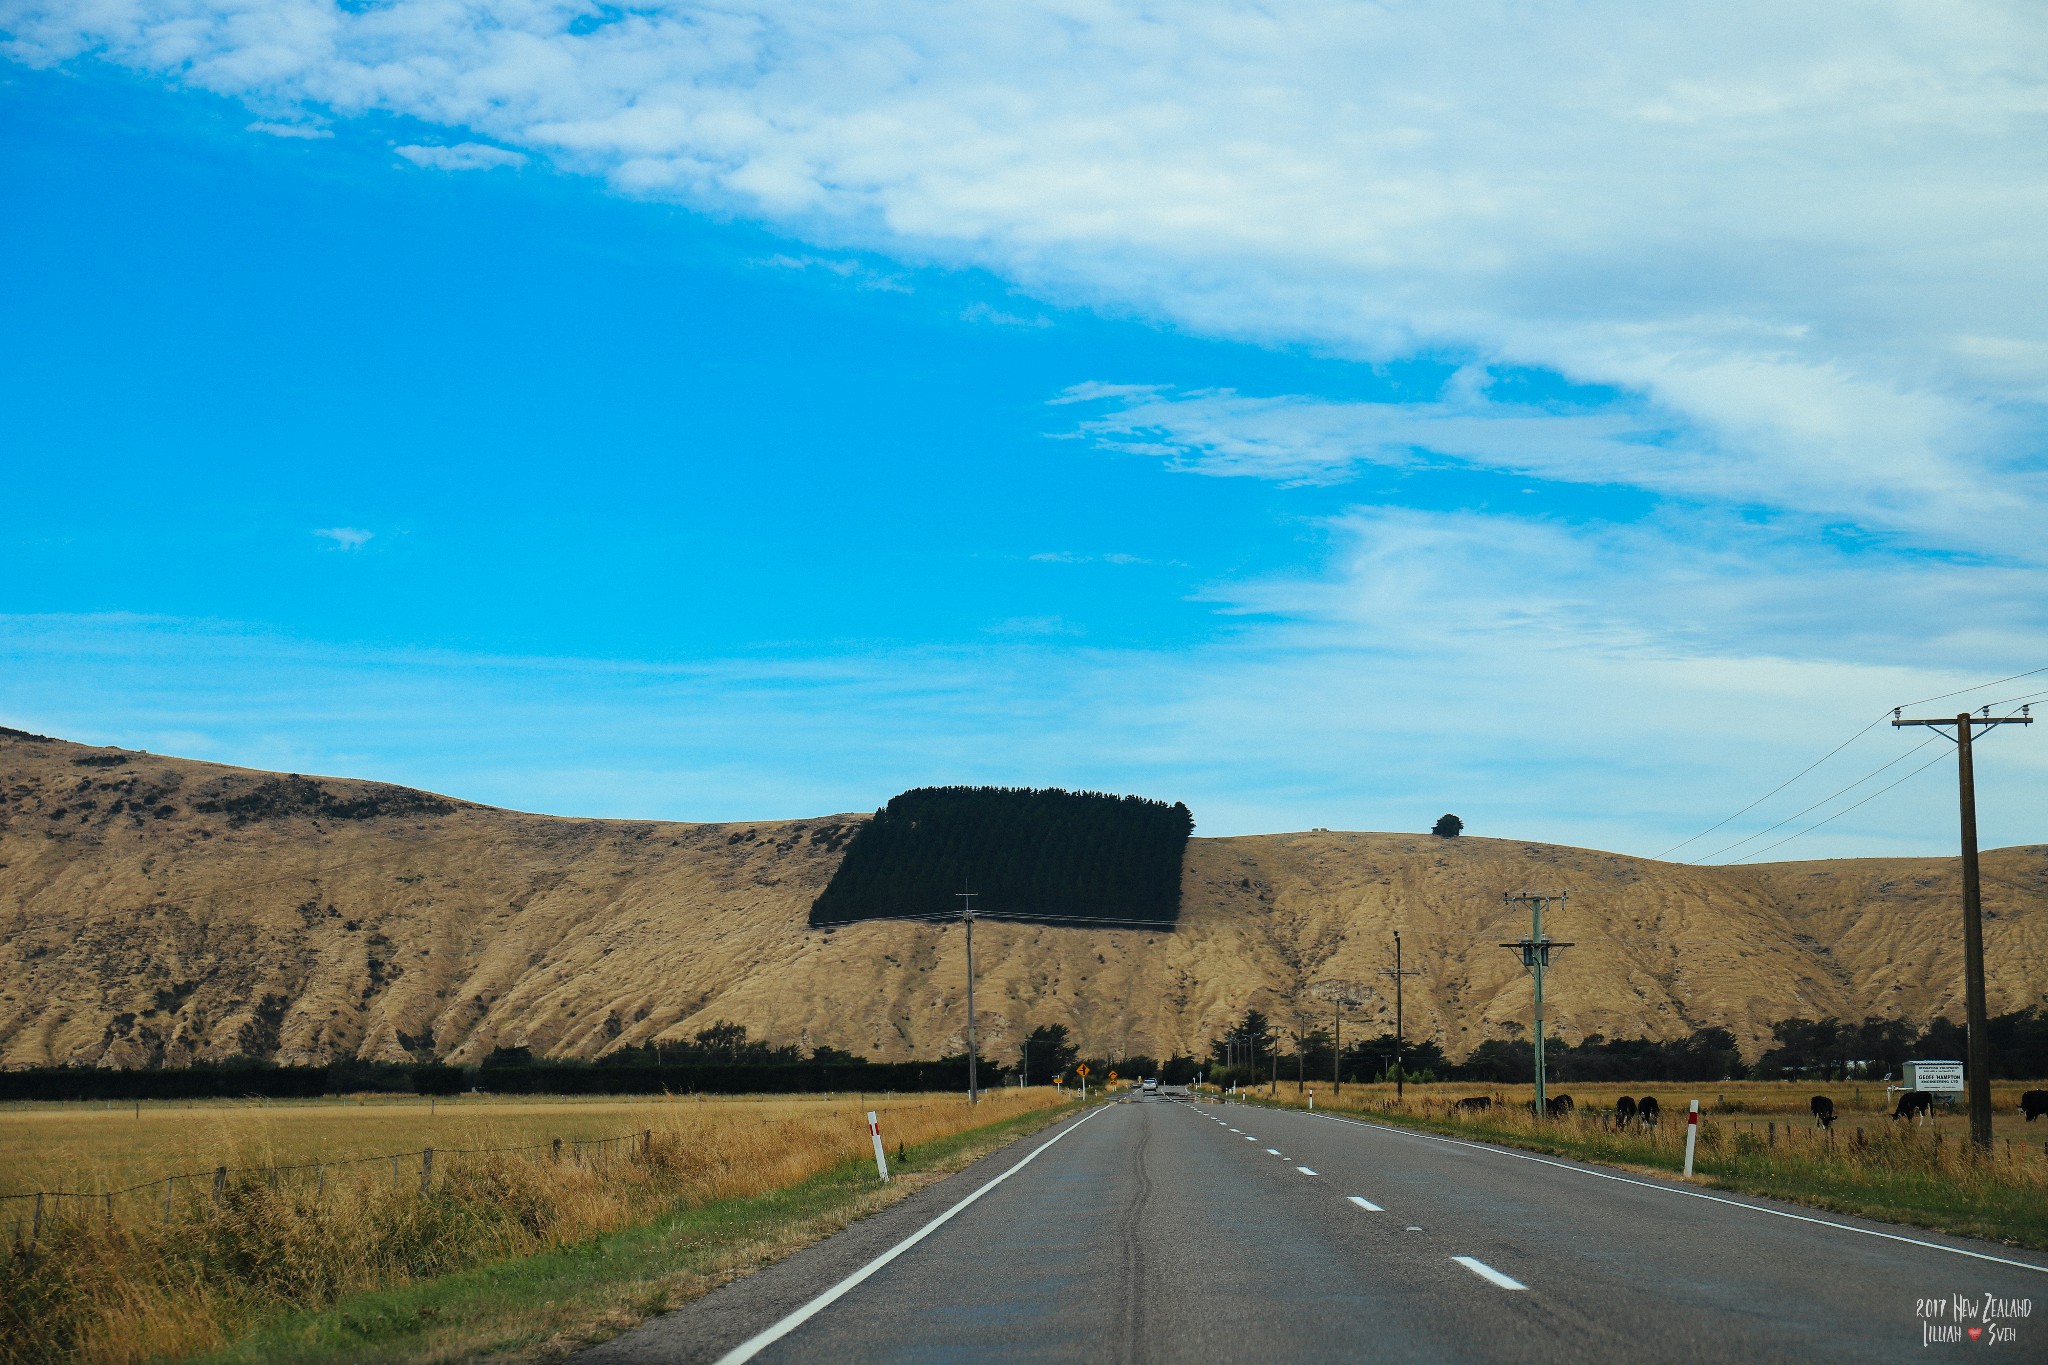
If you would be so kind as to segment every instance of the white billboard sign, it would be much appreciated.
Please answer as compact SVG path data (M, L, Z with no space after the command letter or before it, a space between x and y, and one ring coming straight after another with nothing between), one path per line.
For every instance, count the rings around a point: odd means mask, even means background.
M1913 1061L1905 1064L1905 1081L1909 1089L1933 1093L1962 1093L1965 1089L1963 1062L1955 1061Z

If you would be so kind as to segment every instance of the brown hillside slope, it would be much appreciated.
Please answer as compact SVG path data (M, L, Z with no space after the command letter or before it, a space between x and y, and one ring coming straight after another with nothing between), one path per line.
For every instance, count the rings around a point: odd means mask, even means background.
M868 923L814 934L804 916L862 816L714 825L566 819L509 812L369 782L284 776L0 732L0 1065L175 1063L243 1054L300 1063L346 1056L475 1059L499 1043L582 1057L620 1042L684 1037L721 1018L779 1042L829 1044L880 1057L929 1056L961 1046L963 981L958 928ZM1954 860L1873 859L1703 869L1512 840L1321 832L1192 841L1186 863L1184 919L1173 934L983 924L976 938L985 1053L1007 1057L1032 1024L1066 1022L1090 1048L1155 1054L1195 1048L1249 1004L1283 1017L1305 987L1351 979L1372 991L1353 1029L1391 1020L1387 936L1399 926L1408 946L1410 1034L1437 1037L1454 1055L1528 1017L1528 977L1499 943L1527 927L1500 903L1503 890L1571 888L1551 932L1577 942L1552 975L1553 1018L1564 1036L1673 1033L1723 1023L1753 1048L1769 1021L1791 1015L1961 1015ZM2041 1002L2048 987L2048 846L1986 855L1987 938L1994 1012Z

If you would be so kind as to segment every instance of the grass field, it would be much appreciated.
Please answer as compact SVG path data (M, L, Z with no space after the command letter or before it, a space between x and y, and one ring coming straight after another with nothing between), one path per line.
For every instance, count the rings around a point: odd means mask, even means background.
M995 1092L977 1109L953 1095L558 1100L203 1102L141 1106L39 1105L0 1110L0 1166L9 1192L61 1189L93 1198L45 1199L42 1227L33 1228L31 1200L9 1200L10 1247L0 1284L0 1360L168 1360L222 1347L254 1329L361 1295L437 1280L469 1269L562 1251L705 1206L762 1198L836 1172L855 1191L875 1184L865 1110L877 1109L890 1152L918 1152L982 1127L1048 1114L1061 1100L1049 1090ZM99 1193L174 1173L196 1176L168 1188L159 1183L106 1202ZM417 1154L435 1148L430 1167Z
M1534 1087L1460 1084L1410 1085L1398 1101L1391 1085L1312 1086L1317 1109L1348 1112L1562 1155L1662 1173L1682 1170L1686 1105L1698 1098L1702 1112L1694 1174L1705 1183L1839 1211L2048 1249L2048 1124L2026 1125L2017 1111L2019 1093L2042 1082L1994 1084L1994 1146L1989 1158L1979 1157L1969 1143L1966 1114L1941 1110L1931 1122L1893 1121L1882 1084L1724 1082L1701 1085L1611 1084L1553 1086L1550 1094L1571 1094L1576 1107L1568 1119L1538 1122L1528 1110ZM1664 1119L1654 1130L1612 1123L1613 1104L1622 1095L1657 1097ZM1810 1115L1810 1098L1823 1093L1836 1103L1838 1118L1831 1133L1818 1129ZM1257 1102L1304 1106L1308 1096L1285 1081L1273 1091L1257 1091ZM1480 1094L1494 1100L1492 1109L1471 1115L1452 1108L1456 1100Z

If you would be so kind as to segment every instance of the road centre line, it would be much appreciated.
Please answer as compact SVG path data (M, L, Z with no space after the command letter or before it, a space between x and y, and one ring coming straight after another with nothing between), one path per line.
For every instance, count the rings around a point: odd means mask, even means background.
M1467 1140L1452 1138L1389 1125L1319 1113L1309 1117L1327 1120L1541 1164L1569 1172L1669 1194L1699 1199L1743 1210L1940 1251L2048 1275L2048 1265L2020 1261L1920 1239L1794 1213L1692 1189L1686 1189L1602 1171L1554 1159Z
M1312 1169L1305 1166L1298 1165L1295 1169L1304 1175L1313 1177L1319 1174Z
M1349 1202L1366 1211L1376 1212L1385 1211L1382 1207L1358 1195L1346 1196Z
M1270 1148L1266 1148L1265 1151L1269 1154L1277 1156L1281 1155L1278 1149Z
M741 1365L815 1316L905 1252L1093 1118L1108 1110L1105 1106L1083 1116L1008 1169L981 1185L927 1224L827 1290L719 1358L716 1365Z
M1473 1257L1460 1255L1450 1258L1475 1274L1504 1289L1514 1291L1526 1291L1528 1286L1502 1273Z

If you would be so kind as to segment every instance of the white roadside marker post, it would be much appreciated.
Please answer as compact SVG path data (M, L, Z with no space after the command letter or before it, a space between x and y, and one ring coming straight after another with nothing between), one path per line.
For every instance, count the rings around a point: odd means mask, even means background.
M1699 1118L1699 1100L1693 1099L1690 1103L1687 1119L1684 1164L1684 1176L1689 1179L1693 1176L1695 1147Z
M886 1183L889 1179L883 1142L880 1134L877 1111L867 1111L875 1159L880 1179Z
M1308 1107L1309 1111L1313 1112L1315 1107L1315 1093L1313 1089L1307 1090Z

